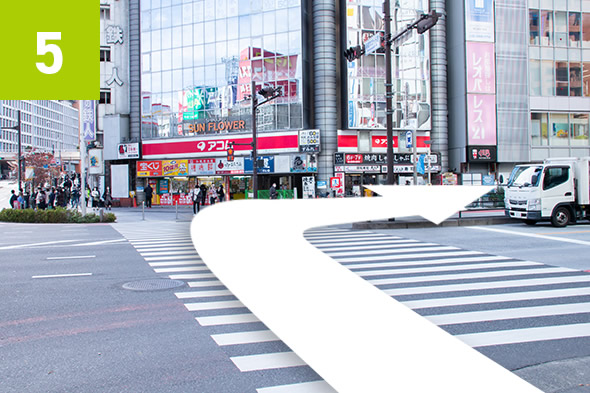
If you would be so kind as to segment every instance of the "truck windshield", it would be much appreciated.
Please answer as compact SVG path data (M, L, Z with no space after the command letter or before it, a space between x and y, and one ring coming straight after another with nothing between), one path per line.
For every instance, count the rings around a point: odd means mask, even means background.
M512 172L507 184L508 187L514 186L515 187L528 187L535 186L535 187L539 185L540 175L542 170L542 166L516 166Z

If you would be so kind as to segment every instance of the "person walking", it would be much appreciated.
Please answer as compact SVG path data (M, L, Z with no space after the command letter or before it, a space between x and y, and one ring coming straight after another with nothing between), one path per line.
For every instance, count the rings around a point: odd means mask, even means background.
M214 184L211 184L211 185L209 189L209 197L210 205L214 205L217 198L217 193Z
M207 195L207 188L205 184L203 183L202 182L200 187L201 193L200 192L201 199L201 205L205 207Z
M105 208L108 210L112 210L113 199L112 198L111 194L110 187L106 187L106 189L104 193L103 192L103 197Z
M78 209L80 201L80 191L75 185L72 189L71 198L71 207L77 209Z
M62 187L59 187L56 192L57 192L56 197L56 207L65 207L65 193Z
M13 209L17 208L15 207L15 203L18 199L18 197L15 193L15 190L11 190L11 196L9 202L11 208Z
M191 190L190 195L192 201L193 207L193 214L199 213L200 209L201 195L201 190L197 184L196 182L193 190Z
M269 198L272 199L277 199L278 194L276 188L276 183L273 183L269 190Z
M220 184L218 189L217 190L217 194L219 202L223 202L224 200L225 194L223 184Z
M48 196L48 208L50 209L54 209L55 205L56 193L55 187L52 187L50 192Z
M41 188L39 188L37 193L36 202L37 207L41 210L45 210L47 207L47 197L45 191Z
M24 192L20 191L16 201L15 203L16 205L16 209L24 209L25 202L24 198L23 193Z
M153 191L152 187L148 184L145 188L144 190L146 199L146 207L151 208L152 206L152 201Z

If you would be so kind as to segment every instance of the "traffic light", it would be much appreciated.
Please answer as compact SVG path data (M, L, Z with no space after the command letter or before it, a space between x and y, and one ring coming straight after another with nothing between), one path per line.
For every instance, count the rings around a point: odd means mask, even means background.
M279 97L282 90L282 86L280 86L276 88L272 87L265 87L259 90L258 93L260 95L266 99L269 99L275 96L276 93Z
M431 28L437 23L438 19L442 14L438 14L435 10L432 10L430 14L422 14L420 19L416 24L417 33L422 34Z
M234 160L234 150L233 146L229 146L227 150L227 161L229 162L233 162Z
M348 48L348 49L344 51L344 57L350 62L351 62L359 58L364 54L364 50L362 46L358 45L357 46Z

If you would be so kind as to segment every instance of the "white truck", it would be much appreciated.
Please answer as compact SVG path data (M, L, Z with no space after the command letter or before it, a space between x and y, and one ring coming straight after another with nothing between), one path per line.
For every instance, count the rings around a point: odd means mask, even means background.
M569 223L573 223L581 219L590 218L590 157L571 158L553 158L547 159L541 164L529 164L517 165L513 170L505 187L505 212L508 217L524 220L526 224L533 225L539 221L550 221L554 227L564 227Z

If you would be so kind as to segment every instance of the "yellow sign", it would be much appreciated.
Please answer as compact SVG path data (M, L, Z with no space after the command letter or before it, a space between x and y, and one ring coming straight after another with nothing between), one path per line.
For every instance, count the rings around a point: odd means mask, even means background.
M162 162L162 170L163 176L188 176L188 160L166 160Z

